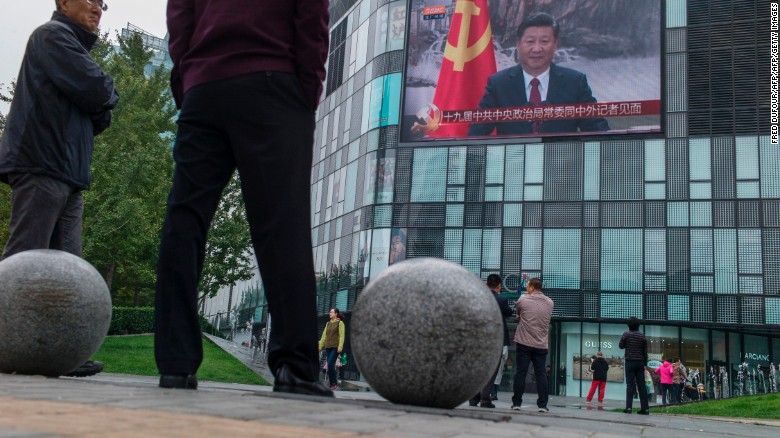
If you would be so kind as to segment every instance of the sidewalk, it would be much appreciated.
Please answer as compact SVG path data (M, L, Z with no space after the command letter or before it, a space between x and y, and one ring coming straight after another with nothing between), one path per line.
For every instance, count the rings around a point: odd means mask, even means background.
M605 403L604 410L599 410L596 405L588 409L579 398L551 397L549 414L537 413L535 409L516 411L509 410L509 393L500 393L496 409L470 408L467 403L453 410L393 405L371 391L337 391L335 399L272 393L271 387L201 382L197 391L160 389L155 377L104 374L86 378L49 378L0 374L0 437L27 438L60 437L193 437L297 437L306 436L352 437L361 436L429 437L618 437L655 436L688 438L692 435L723 437L780 437L780 422L757 420L767 426L750 423L683 416L652 415L648 416L630 415L610 411L621 407L614 402ZM235 349L237 355L252 359L251 350L227 346ZM265 364L255 360L261 372Z

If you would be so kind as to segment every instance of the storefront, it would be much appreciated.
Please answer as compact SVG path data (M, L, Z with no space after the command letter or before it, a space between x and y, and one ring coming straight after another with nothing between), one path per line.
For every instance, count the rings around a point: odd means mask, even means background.
M742 391L761 393L766 392L763 388L769 385L768 377L770 364L774 364L780 354L780 337L763 335L673 326L648 325L640 327L648 339L648 367L656 368L664 361L680 357L695 385L701 384L706 394L711 397L717 391L721 394L725 384L731 394L735 395ZM623 332L627 329L625 324L578 322L555 322L551 331L550 345L551 382L557 382L550 388L553 394L577 397L586 397L593 376L588 372L591 359L600 350L610 365L606 390L606 399L623 399L625 395L623 364L624 350L619 349L619 342ZM659 393L658 376L651 372L654 382L654 396ZM740 385L740 366L743 362L748 365L742 369L742 389ZM728 373L725 380L723 370Z

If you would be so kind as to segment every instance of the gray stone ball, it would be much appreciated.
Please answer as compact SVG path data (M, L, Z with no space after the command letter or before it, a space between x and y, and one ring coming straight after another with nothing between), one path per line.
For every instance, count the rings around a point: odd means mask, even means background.
M96 269L83 259L66 252L46 249L25 251L4 259L0 264L0 372L32 375L57 376L67 374L80 366L97 351L108 331L111 319L111 298L105 281Z
M352 348L357 367L373 390L393 403L452 409L477 394L494 374L499 363L503 345L502 316L494 296L481 279L461 266L444 260L432 258L418 258L392 265L370 282L360 295L355 306L351 322Z

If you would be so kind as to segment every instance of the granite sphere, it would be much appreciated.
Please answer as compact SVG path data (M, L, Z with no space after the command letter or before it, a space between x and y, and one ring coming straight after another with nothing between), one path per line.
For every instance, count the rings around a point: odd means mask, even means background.
M0 264L0 357L0 372L33 375L56 376L67 374L80 366L96 352L107 334L111 319L111 298L105 281L93 266L77 256L61 251L47 249L25 251L4 259Z
M503 344L502 316L492 291L475 275L459 265L441 259L421 258L412 259L390 266L368 284L359 296L352 317L351 329L353 354L358 368L368 383L377 393L393 403L452 409L478 393L491 378L499 363Z

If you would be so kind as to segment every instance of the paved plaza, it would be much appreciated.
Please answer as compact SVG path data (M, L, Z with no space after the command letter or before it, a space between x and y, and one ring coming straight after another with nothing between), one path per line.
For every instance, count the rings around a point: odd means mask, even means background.
M197 391L164 389L158 388L156 377L102 374L88 378L54 378L0 374L0 437L40 438L45 437L300 437L318 436L339 437L370 436L419 437L631 437L646 436L670 438L699 436L734 437L780 437L780 421L701 418L653 414L649 416L629 415L612 411L621 408L620 402L608 401L600 410L597 403L587 407L582 399L551 396L549 414L537 413L532 399L527 410L510 411L510 393L500 393L496 409L470 407L466 403L452 410L393 405L359 382L348 382L344 385L357 391L336 391L336 399L277 394L262 386L201 382ZM267 370L252 350L218 340L219 345L244 362L254 363L253 369L263 375Z

